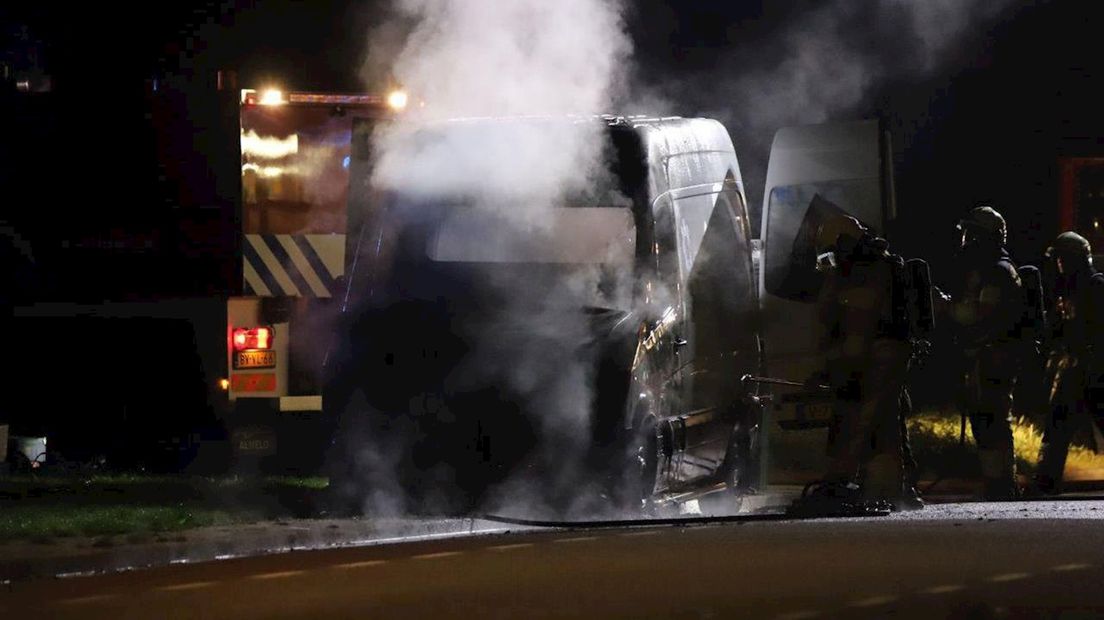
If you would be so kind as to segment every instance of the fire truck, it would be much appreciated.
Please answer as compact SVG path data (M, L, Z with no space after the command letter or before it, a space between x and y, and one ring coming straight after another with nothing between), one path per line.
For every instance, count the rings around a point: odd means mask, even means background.
M367 133L406 107L406 94L397 89L386 95L286 92L274 88L240 90L240 224L240 293L226 301L225 373L218 381L224 392L231 447L238 457L271 457L276 469L313 469L328 438L326 424L321 419L322 403L320 376L328 345L329 323L336 312L342 289L348 233L358 225L358 217L347 210L353 143L369 143L369 139L353 140L354 131Z
M128 98L126 106L142 106L147 121L125 135L117 128L117 150L131 153L124 162L105 156L64 168L66 182L37 192L41 204L86 205L59 218L26 210L14 228L29 239L38 291L15 304L9 339L22 362L12 373L13 384L24 386L4 408L15 433L50 437L51 454L76 462L105 461L116 466L174 470L202 460L206 471L219 471L227 462L270 471L310 471L327 436L322 423L319 375L326 349L326 322L336 305L345 271L346 239L357 223L346 210L353 131L368 132L406 108L406 95L399 89L381 95L283 91L277 88L240 89L231 71L207 76L149 80L143 102ZM35 131L64 131L69 100L53 94L14 102L39 116L12 138L29 148L50 144ZM35 150L26 154L25 185L37 187L35 170L45 170ZM85 198L94 189L106 196L117 209L89 205ZM120 102L102 105L124 117ZM134 162L148 162L149 170L135 170ZM127 118L142 117L125 108Z

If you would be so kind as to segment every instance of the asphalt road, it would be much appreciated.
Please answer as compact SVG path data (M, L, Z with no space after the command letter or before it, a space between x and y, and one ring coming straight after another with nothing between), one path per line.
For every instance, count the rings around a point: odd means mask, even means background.
M0 618L480 618L484 617L721 618L909 617L926 618L1104 617L1104 501L1081 501L942 505L908 515L861 520L759 521L710 525L578 530L555 530L276 555L168 567L109 575L13 583L0 593Z

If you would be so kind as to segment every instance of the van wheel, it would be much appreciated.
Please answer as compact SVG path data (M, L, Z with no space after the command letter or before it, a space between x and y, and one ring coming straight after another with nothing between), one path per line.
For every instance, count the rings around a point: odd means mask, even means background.
M753 433L741 424L737 424L732 431L722 467L723 479L726 487L724 493L728 498L726 509L737 512L742 508L744 497L753 491L755 475L754 469L757 465L753 456L753 446L754 442Z
M632 432L630 445L626 453L627 464L625 471L623 490L620 494L622 498L621 506L626 510L649 516L655 512L655 504L654 499L657 474L660 457L660 446L657 427L654 420L648 418L640 423Z

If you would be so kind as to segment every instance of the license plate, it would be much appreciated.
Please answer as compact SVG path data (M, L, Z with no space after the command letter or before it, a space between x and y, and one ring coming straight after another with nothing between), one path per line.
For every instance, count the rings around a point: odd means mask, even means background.
M255 427L233 430L231 437L234 448L238 454L260 456L275 454L276 450L276 435L270 428Z
M797 405L797 418L807 421L829 421L832 415L832 403L828 402L821 402L819 403L806 403Z
M276 364L276 352L269 350L260 350L256 351L237 351L234 356L233 365L233 369L270 368L274 368Z

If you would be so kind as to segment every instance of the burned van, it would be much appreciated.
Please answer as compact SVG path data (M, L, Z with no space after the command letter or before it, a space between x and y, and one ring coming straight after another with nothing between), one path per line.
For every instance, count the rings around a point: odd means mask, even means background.
M323 409L335 426L331 458L336 486L366 500L370 509L460 511L518 500L530 506L593 509L596 501L636 508L717 491L737 497L755 487L760 412L741 388L740 376L760 370L761 352L745 193L732 143L723 125L707 119L598 117L458 120L421 126L398 138L355 133L350 196L350 264L336 338L328 357ZM578 147L571 134L598 142L567 161L558 150ZM481 169L475 157L494 164Z

